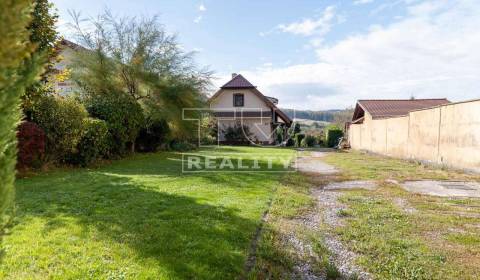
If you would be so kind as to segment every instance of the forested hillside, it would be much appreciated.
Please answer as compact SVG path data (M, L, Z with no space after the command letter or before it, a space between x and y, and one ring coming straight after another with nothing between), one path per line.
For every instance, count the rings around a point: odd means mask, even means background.
M305 110L281 109L291 118L302 119L318 121L330 122L335 123L343 123L350 120L353 113L353 108L349 108L345 109L336 109L320 111Z

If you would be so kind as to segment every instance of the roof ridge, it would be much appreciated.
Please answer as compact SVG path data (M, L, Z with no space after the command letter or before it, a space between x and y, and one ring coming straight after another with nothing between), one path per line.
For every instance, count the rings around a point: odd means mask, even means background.
M256 88L256 86L255 86L241 74L235 74L229 81L219 88Z
M410 101L427 100L449 100L446 98L417 98L415 99L359 99L356 101Z

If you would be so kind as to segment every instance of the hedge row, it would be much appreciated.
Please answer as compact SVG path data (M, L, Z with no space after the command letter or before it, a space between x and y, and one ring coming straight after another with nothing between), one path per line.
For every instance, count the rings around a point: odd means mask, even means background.
M95 95L83 100L72 97L62 97L54 95L47 95L40 97L33 112L31 121L24 122L19 126L17 135L18 141L18 168L39 168L43 163L71 164L87 166L103 158L118 158L130 152L134 151L138 142L137 151L152 152L160 148L168 141L169 129L168 123L164 120L145 120L143 110L133 98L125 94L104 94ZM181 141L177 141L170 146L183 150L192 147L183 145Z

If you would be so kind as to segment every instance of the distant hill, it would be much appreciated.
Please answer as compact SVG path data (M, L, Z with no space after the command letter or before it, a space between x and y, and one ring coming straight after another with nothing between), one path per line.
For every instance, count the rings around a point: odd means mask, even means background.
M303 119L310 120L328 122L333 122L338 114L346 110L342 110L338 109L319 111L305 110L280 109L284 112L291 118Z

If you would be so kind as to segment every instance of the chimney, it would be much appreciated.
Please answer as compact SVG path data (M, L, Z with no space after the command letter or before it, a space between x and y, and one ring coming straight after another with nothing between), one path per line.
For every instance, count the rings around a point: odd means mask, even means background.
M232 79L236 77L237 75L237 73L232 73L231 77L232 75Z

